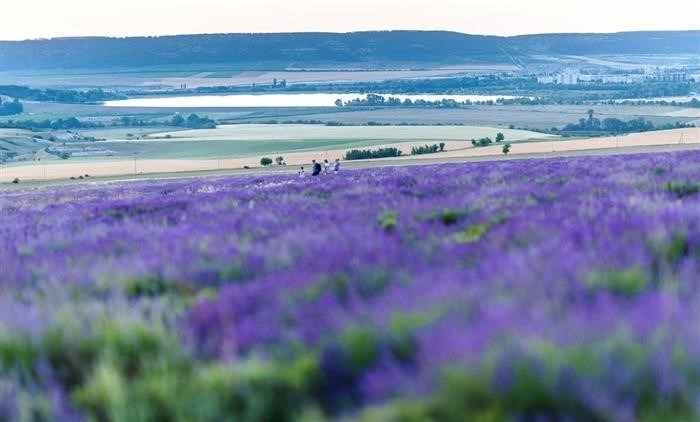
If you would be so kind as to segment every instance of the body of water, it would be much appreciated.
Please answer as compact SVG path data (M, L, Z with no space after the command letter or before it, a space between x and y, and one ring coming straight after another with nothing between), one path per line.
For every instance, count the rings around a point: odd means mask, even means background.
M688 102L694 99L700 99L700 94L695 93L685 96L669 96L665 97L645 98L632 98L616 100L617 103L628 102L626 101L635 102L643 102L648 103L664 101L669 103L673 101L680 103Z
M104 105L112 107L157 107L161 108L176 107L188 108L239 107L333 107L338 99L344 102L350 101L360 98L364 99L367 94L353 93L336 94L332 93L301 93L299 94L242 94L220 95L183 96L138 98L105 102ZM393 97L401 100L410 99L411 101L422 100L433 102L445 99L453 100L458 102L495 101L499 99L508 99L519 98L514 96L494 95L456 95L422 94L411 95L395 94L379 94L385 98Z

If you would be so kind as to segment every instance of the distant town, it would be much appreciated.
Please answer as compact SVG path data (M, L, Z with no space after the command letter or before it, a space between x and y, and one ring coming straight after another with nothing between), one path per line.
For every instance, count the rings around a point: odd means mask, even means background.
M598 73L594 71L581 69L567 68L555 73L546 73L537 75L537 82L543 84L550 84L573 85L584 83L623 84L628 84L650 82L694 82L700 80L700 69L693 69L696 73L691 74L689 69L683 68L682 69L667 67L645 67L622 73Z

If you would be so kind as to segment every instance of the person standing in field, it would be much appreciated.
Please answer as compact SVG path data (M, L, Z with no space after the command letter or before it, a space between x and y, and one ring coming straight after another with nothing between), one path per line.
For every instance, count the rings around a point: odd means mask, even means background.
M324 175L328 175L329 173L330 168L330 164L328 160L329 159L324 159L324 165L323 163L324 171Z
M315 159L313 160L312 161L312 176L318 176L321 172L321 167L320 163L317 163Z
M339 158L338 160L336 157L335 163L334 161L333 168L334 174L338 174L340 166Z

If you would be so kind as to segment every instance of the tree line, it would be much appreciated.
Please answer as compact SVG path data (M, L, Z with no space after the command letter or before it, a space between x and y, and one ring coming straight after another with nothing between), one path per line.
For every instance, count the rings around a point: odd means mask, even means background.
M679 122L656 125L652 122L641 117L625 121L615 118L606 118L602 120L594 117L594 110L591 109L587 111L588 117L579 119L578 123L570 123L564 126L562 129L552 128L552 132L559 132L563 133L572 132L595 132L616 134L625 133L630 133L693 127L692 125Z
M126 98L124 95L106 91L101 89L79 90L39 89L15 85L0 85L0 95L31 101L69 103L81 104L88 103L99 103L105 101L122 99Z
M347 160L353 160L370 159L392 157L396 157L401 156L402 152L398 149L393 147L388 147L384 148L379 148L375 150L367 149L353 149L346 152L344 159Z
M475 139L471 139L471 144L476 147L482 147L491 145L494 141L489 137L481 137L483 138ZM500 142L506 139L502 132L498 132L496 135L495 140L496 142Z
M171 119L165 121L155 120L146 120L133 116L123 116L113 119L109 125L98 121L92 121L80 120L75 117L61 118L53 120L46 119L42 120L35 120L31 119L21 120L8 120L4 122L0 122L0 127L9 128L33 130L41 130L45 129L60 130L80 129L103 128L108 126L115 127L137 127L160 126L168 125L196 129L216 128L216 122L206 116L200 116L193 113L185 118L179 114L174 115Z
M418 155L435 153L444 151L445 143L441 142L438 144L427 145L421 146L415 146L411 148L411 155Z
M12 101L3 102L0 96L0 116L3 116L21 114L23 111L23 104L16 98Z
M347 151L344 158L346 160L353 160L370 159L394 157L398 157L402 155L402 151L394 147L383 147L375 150L367 149L355 149ZM418 155L435 153L444 151L445 145L444 141L437 144L418 146L411 147L411 155Z

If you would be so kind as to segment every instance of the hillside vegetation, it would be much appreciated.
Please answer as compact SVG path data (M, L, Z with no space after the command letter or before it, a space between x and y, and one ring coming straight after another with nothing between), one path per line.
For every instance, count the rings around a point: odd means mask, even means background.
M303 68L345 65L384 68L400 65L486 63L520 63L531 60L534 55L671 54L697 54L700 43L700 31L656 32L634 32L607 34L550 34L507 37L472 35L442 31L377 31L371 32L335 33L218 34L117 38L96 37L66 38L20 41L0 41L0 61L4 70L42 69L95 68L221 63L233 63L267 69L277 69L289 67Z

